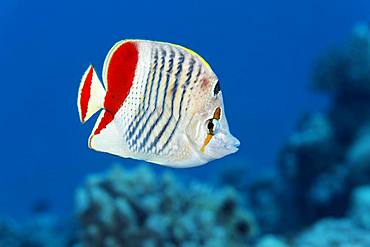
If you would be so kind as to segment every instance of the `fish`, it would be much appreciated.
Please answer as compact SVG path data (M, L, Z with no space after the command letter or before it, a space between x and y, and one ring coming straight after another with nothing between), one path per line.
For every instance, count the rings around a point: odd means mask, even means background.
M94 150L111 154L125 158L131 158L161 165L179 168L198 166L236 152L241 142L230 133L228 123L226 118L220 82L208 63L197 53L185 47L170 43L146 40L125 39L118 42L112 47L105 58L102 74L103 84L99 78L93 65L89 65L82 78L79 86L77 103L80 120L83 124L96 113L101 111L88 141L88 147Z

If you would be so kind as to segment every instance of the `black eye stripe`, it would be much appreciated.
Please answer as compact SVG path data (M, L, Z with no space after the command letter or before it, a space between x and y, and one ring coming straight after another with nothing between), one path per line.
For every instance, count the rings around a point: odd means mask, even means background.
M207 125L207 127L209 130L213 130L214 126L213 122L211 121L209 121Z
M209 119L206 126L207 126L208 132L208 134L213 135L214 135L216 126L214 122L213 123L214 119Z
M218 80L214 88L214 95L217 95L221 90L220 84Z

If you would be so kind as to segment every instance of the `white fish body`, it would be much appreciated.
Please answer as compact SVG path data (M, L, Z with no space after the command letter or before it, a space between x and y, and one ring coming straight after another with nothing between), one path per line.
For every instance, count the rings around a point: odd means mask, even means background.
M139 40L124 40L115 44L109 52L104 63L103 74L104 88L99 79L93 67L89 66L82 79L79 90L78 101L78 107L81 121L85 122L96 112L102 109L89 140L89 147L95 150L109 153L123 157L143 160L154 163L176 167L188 167L200 165L237 151L239 141L230 134L224 110L222 95L219 85L218 79L204 59L194 52L181 46L167 43Z

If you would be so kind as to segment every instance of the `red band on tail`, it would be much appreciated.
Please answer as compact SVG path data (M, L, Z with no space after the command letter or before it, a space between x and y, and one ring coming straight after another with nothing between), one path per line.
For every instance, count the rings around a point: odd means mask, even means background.
M104 107L108 113L104 114L104 115L94 133L95 136L103 129L113 120L115 115L122 105L126 98L132 85L134 79L136 67L138 60L138 51L135 43L131 41L123 43L116 48L113 52L109 61L106 66L107 66L107 91L104 103Z
M82 87L80 100L81 114L81 119L84 123L88 109L88 104L90 99L91 93L90 93L93 75L93 71L94 71L92 66L91 65L84 81L82 83L83 87Z

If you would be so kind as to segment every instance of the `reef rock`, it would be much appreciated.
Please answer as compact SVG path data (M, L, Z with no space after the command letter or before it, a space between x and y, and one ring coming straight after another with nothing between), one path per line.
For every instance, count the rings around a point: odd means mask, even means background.
M266 235L259 240L255 246L256 247L288 247L288 246L284 241L277 237L273 235Z
M279 188L278 180L274 177L269 176L261 177L250 186L247 195L248 203L253 209L254 214L260 228L260 234L277 233L281 232L286 229L287 219L283 219L285 212L282 206L282 200L285 195L280 194L283 190ZM282 222L284 222L284 227L282 227Z
M356 136L353 143L349 149L347 156L347 161L350 167L349 174L349 182L351 187L356 187L365 184L370 183L370 125L368 124L360 130Z
M315 221L318 217L330 215L334 216L341 215L345 212L346 205L338 204L342 197L345 188L346 174L346 170L342 165L343 159L341 154L342 148L341 144L335 139L335 134L333 124L325 114L321 113L313 113L303 117L296 130L287 143L281 150L278 163L278 173L279 177L276 181L276 193L279 198L282 215L280 219L290 219L283 222L286 230L296 230ZM284 212L289 212L289 216L284 214Z
M275 197L279 198L281 215L279 221L284 220L284 231L296 231L324 217L344 217L350 206L351 191L358 186L370 183L370 65L370 29L368 25L362 24L356 27L349 42L341 49L332 50L320 58L314 71L314 79L313 84L315 88L327 93L331 99L331 104L326 112L310 113L305 115L298 124L295 131L281 150L278 163L278 177L272 182L274 189L270 190L276 195L271 197L271 203L275 202ZM289 216L283 213L289 211ZM278 223L274 225L282 225Z
M314 88L337 95L342 93L347 94L370 94L370 33L368 24L365 23L357 25L352 33L352 37L344 49L332 49L319 59L314 71Z
M370 231L370 185L366 186L362 187L356 188L352 194L352 203L351 214L350 214L355 223L367 230Z
M297 238L294 242L293 247L306 247L310 246L315 247L363 247L370 246L370 236L369 231L358 227L349 219L326 219L320 221Z
M89 176L85 185L77 190L76 195L77 214L81 225L81 239L83 246L177 246L181 243L181 246L246 246L257 229L252 216L247 210L240 206L240 202L235 191L229 188L214 190L204 184L194 183L184 186L172 175L168 173L161 175L156 174L147 166L142 166L132 171L124 170L117 165L106 174Z

